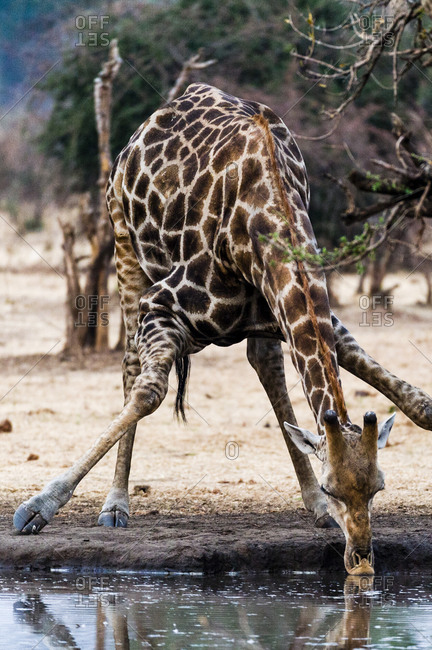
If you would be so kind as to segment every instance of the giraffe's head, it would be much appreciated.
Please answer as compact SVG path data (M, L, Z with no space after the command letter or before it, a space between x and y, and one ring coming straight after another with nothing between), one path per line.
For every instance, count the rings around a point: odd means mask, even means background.
M379 449L385 447L395 418L394 414L378 426L375 413L367 412L364 417L363 431L357 426L350 424L342 426L335 411L328 410L324 415L325 435L320 436L286 423L285 428L295 445L304 453L314 453L322 462L321 489L327 497L329 513L340 526L346 537L346 545L344 559L346 570L353 575L370 575L374 573L370 515L373 498L377 492L384 489L384 475L378 464L377 453Z

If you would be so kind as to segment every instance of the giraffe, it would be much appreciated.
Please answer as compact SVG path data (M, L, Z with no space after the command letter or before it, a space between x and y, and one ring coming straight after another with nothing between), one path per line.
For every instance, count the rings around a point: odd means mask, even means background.
M206 84L191 84L184 95L157 111L139 128L115 162L107 188L107 202L115 236L115 255L122 311L126 328L126 349L123 364L125 407L94 444L71 468L18 508L13 519L16 528L25 533L38 533L70 498L77 484L116 442L120 440L114 481L98 521L101 525L125 527L128 517L128 476L137 421L158 409L167 392L169 371L175 363L179 378L177 410L183 413L183 395L189 368L189 356L212 344L227 346L247 338L247 354L273 406L297 473L306 508L314 513L318 526L331 523L328 511L346 534L345 567L350 574L373 574L370 511L373 496L384 487L384 478L377 461L377 450L386 444L395 416L390 417L378 427L375 413L365 413L363 430L349 419L340 380L337 351L354 373L368 375L363 366L372 361L330 312L324 275L297 262L286 263L269 241L273 232L314 253L317 246L308 215L309 189L303 158L286 125L265 105L236 98ZM316 420L318 435L297 427L285 384L281 340L289 344L292 361L301 378L305 395ZM376 364L371 378L403 403L411 388L416 401L406 408L423 422L423 405L432 403L424 393L406 385ZM321 486L317 482L307 455L314 452L322 462Z
M340 602L336 606L337 612L326 602L318 602L311 600L306 607L301 608L298 616L292 643L288 646L290 650L304 650L311 647L311 639L322 638L320 645L328 650L330 647L348 650L365 647L371 645L370 632L370 622L372 610L372 599L364 596L374 589L374 576L355 576L348 575L345 580L344 587L344 608L340 609Z

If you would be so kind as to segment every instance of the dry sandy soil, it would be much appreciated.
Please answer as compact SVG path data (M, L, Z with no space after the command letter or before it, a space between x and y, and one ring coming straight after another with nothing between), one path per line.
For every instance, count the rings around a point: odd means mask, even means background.
M14 426L11 433L0 433L0 564L40 567L76 565L214 570L276 568L319 568L327 565L342 568L342 532L314 530L312 518L303 507L294 471L268 400L246 359L244 343L226 349L210 347L193 358L187 410L188 425L179 424L173 417L176 380L171 378L172 389L158 411L139 424L131 473L131 520L128 530L101 529L95 526L98 512L108 490L113 473L116 449L112 450L81 483L71 501L41 535L31 538L14 535L11 522L14 509L82 454L122 407L121 354L89 355L79 361L62 356L65 282L61 275L61 250L57 232L18 236L1 219L0 236L4 249L1 262L0 395L0 419L9 418ZM379 453L388 488L375 498L374 530L377 560L383 568L432 568L430 525L432 510L430 433L415 426L400 412L387 448ZM430 335L432 309L421 306L426 291L421 274L406 272L387 278L388 286L395 285L390 325L379 324L380 317L364 312L355 293L357 277L341 276L334 284L342 305L335 310L363 347L387 368L432 395L432 353ZM388 415L392 403L365 384L342 370L342 379L351 419L360 424L365 411L374 409L382 420ZM287 386L300 425L314 430L313 419L286 351ZM109 335L115 343L119 320L118 300L113 279ZM228 441L238 444L239 457L230 461L225 452Z

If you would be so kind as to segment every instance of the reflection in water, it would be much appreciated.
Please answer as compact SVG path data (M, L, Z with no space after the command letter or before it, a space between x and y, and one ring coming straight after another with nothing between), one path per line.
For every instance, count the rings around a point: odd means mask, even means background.
M50 643L49 647L54 648L64 647L71 648L78 648L69 629L52 615L42 600L39 594L28 594L25 598L14 603L13 608L16 621L21 624L29 626L34 633L43 635L43 639L49 639Z
M370 599L365 598L365 595L373 590L374 580L372 576L348 576L345 581L344 589L345 605L343 614L340 621L337 625L327 636L326 641L334 646L336 642L340 648L345 648L349 650L356 648L366 647L370 642L370 621L372 604Z
M370 641L370 630L371 600L367 596L374 588L374 578L370 576L358 576L350 575L345 579L344 588L344 609L339 613L336 623L332 623L325 635L322 648L342 648L349 650L356 648L369 647ZM328 618L334 618L334 612L329 612L328 606L312 605L301 612L295 634L295 638L289 646L291 650L299 650L305 648L310 648L310 637L320 637L322 629L328 623Z
M184 576L157 577L137 575L124 577L106 574L102 577L64 576L57 579L52 576L39 577L28 574L12 581L0 576L0 647L39 648L89 648L99 650L139 648L248 648L263 650L326 648L432 648L431 626L432 594L430 580L405 578L396 583L394 577L348 576L344 582L340 579L307 574L281 577L265 576L259 580L234 577L219 579ZM422 607L409 608L416 601ZM9 639L3 647L1 639ZM7 613L14 615L7 621Z

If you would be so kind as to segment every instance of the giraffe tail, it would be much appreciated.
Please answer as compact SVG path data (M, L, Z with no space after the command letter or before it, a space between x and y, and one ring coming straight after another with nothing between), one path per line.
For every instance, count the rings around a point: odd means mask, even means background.
M185 423L187 420L184 409L185 396L190 372L190 356L186 356L175 360L175 366L178 382L178 386L175 404L175 413L178 419L182 419Z

